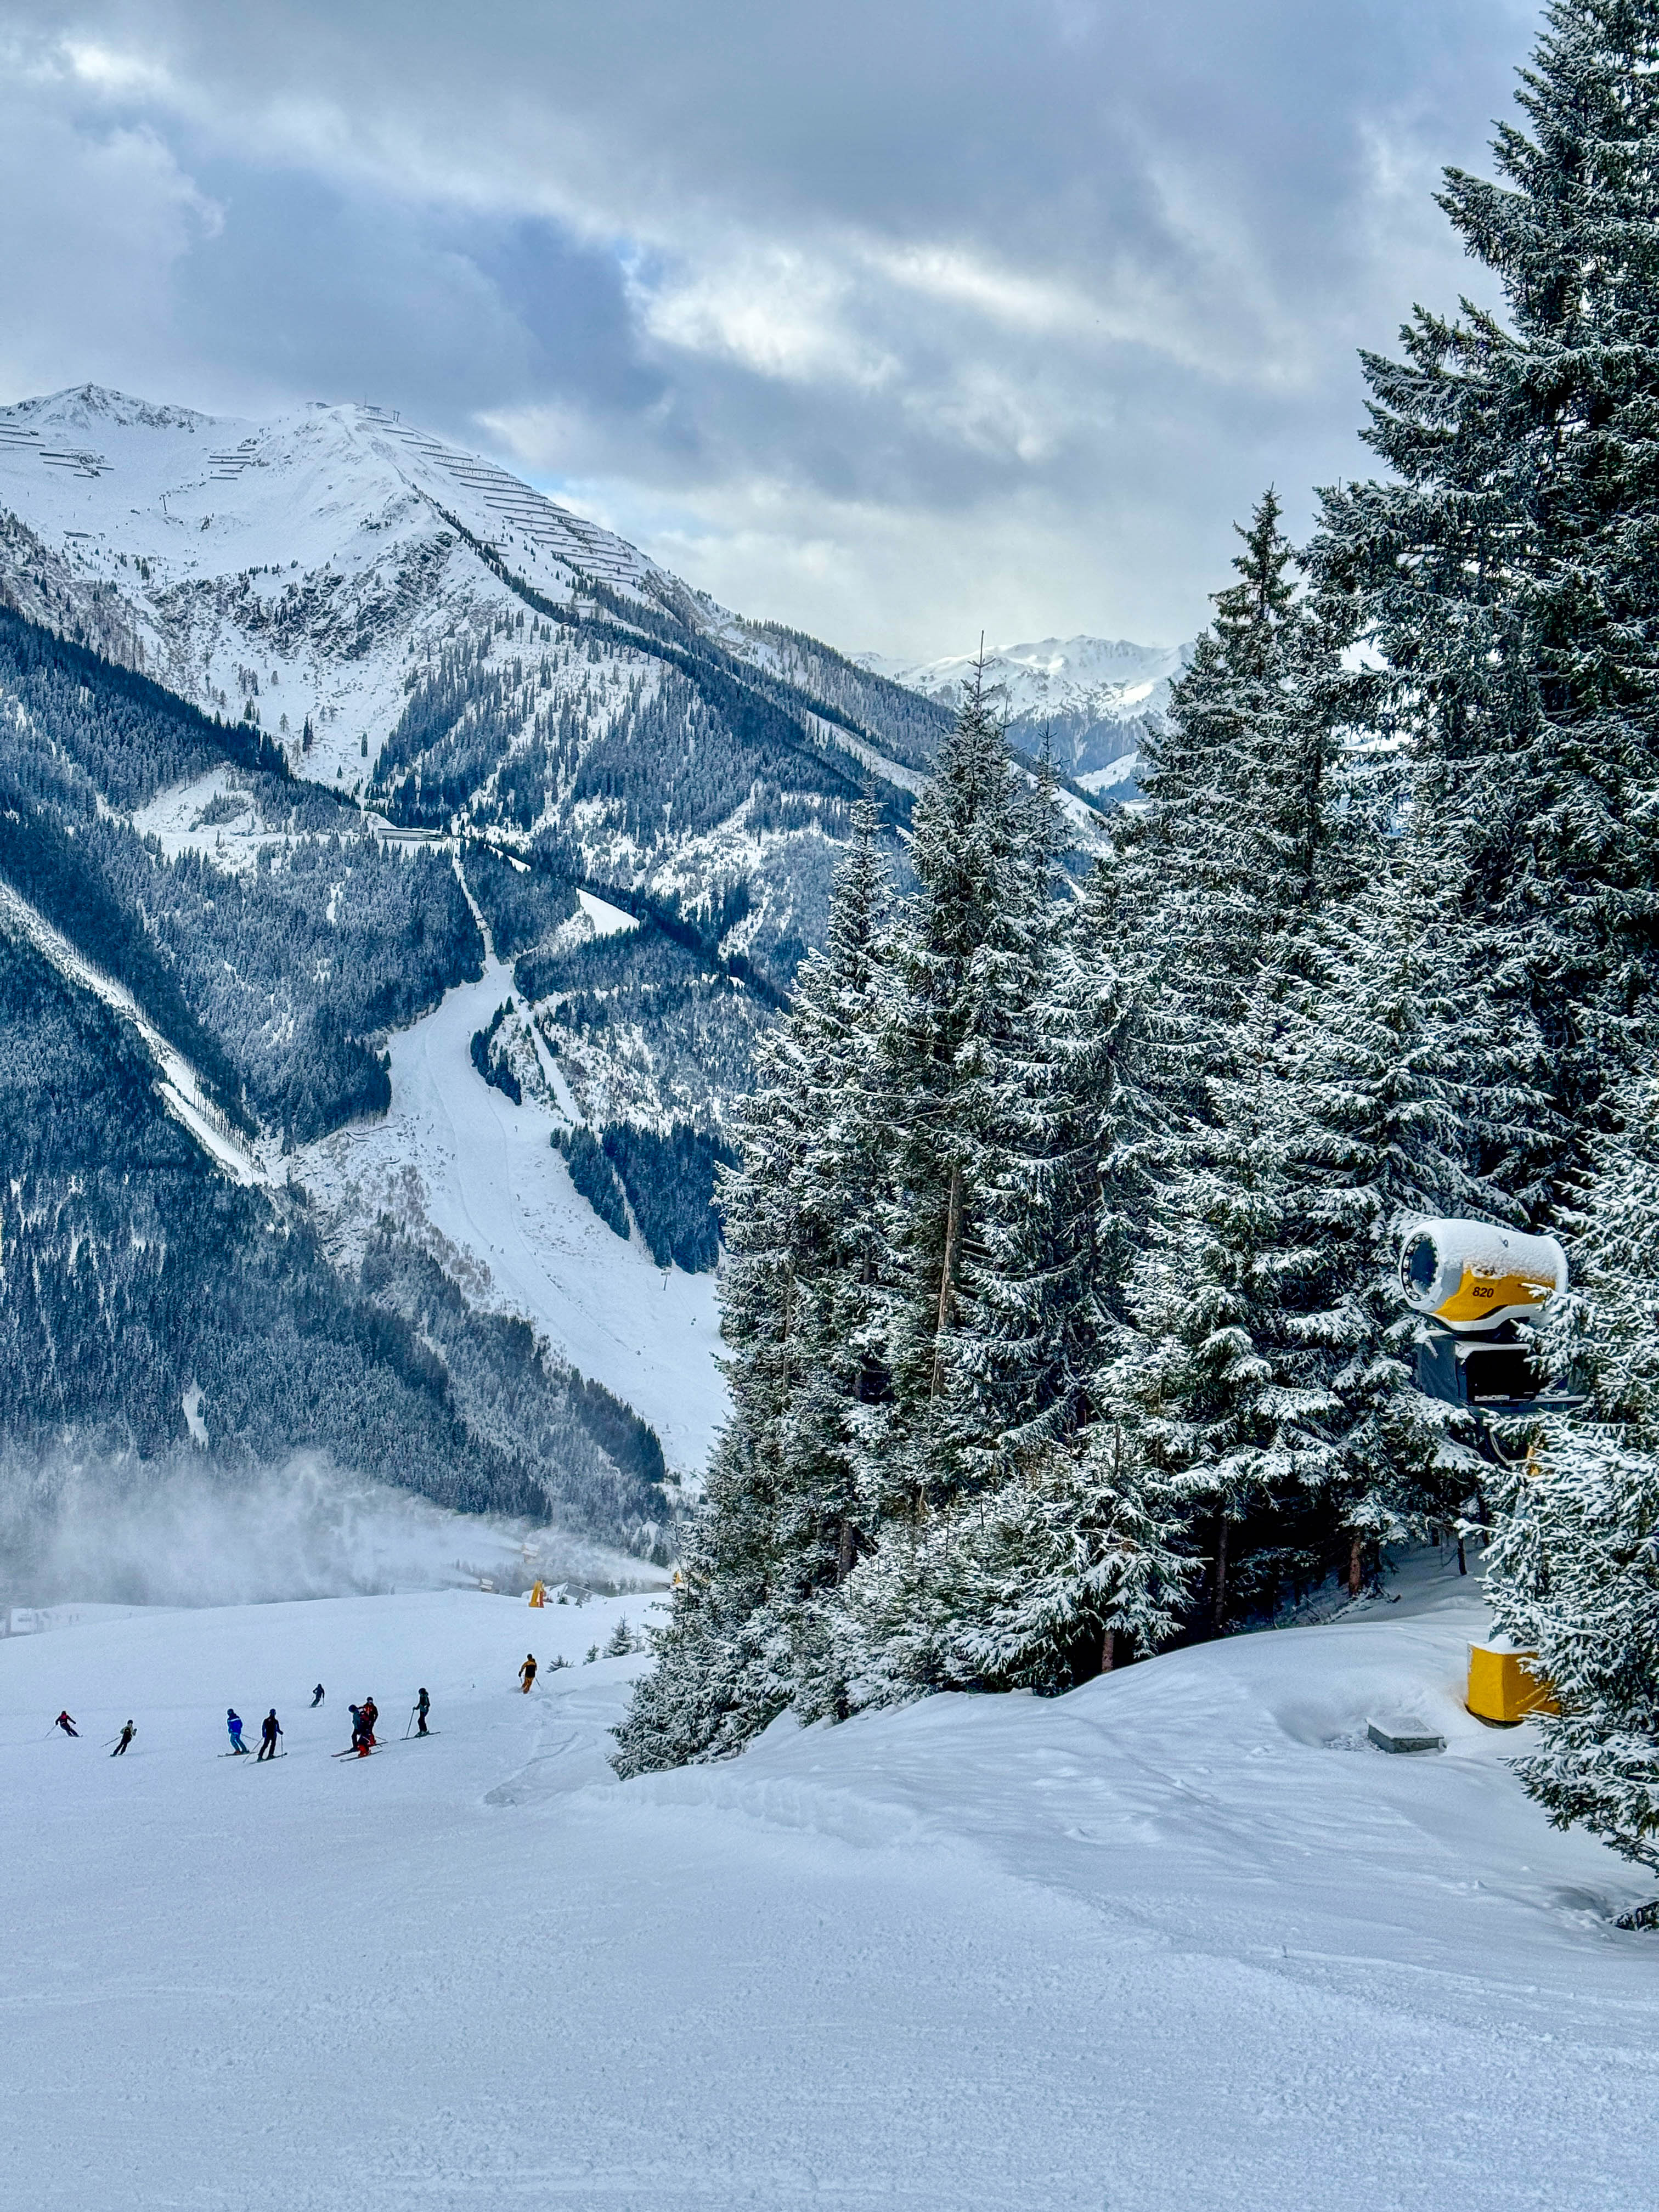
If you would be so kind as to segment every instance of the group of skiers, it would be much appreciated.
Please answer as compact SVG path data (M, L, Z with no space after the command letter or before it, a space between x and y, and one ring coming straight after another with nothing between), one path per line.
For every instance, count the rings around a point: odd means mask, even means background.
M379 1746L375 1730L379 1717L378 1707L371 1694L360 1705L349 1705L352 1725L351 1746L336 1757L367 1757ZM260 1744L256 1764L281 1756L277 1747L283 1733L274 1705L260 1724ZM244 1722L234 1707L227 1709L226 1722L231 1748L227 1756L248 1756L249 1747L243 1740ZM422 1686L410 1716L414 1733L422 1738L431 1733L428 1724L431 1702L428 1690ZM538 1662L529 1654L518 1673L521 1691L528 1695L536 1680ZM122 1756L137 1734L136 1723L129 1718L120 1731L111 1756ZM78 1740L79 1731L67 1709L59 1712L52 1726L68 1736ZM321 1682L316 1684L310 1704L313 1711L325 1704L325 1692Z
M372 1694L361 1704L349 1705L353 1737L348 1752L336 1755L367 1757L378 1745L375 1729L380 1712ZM278 1744L284 1733L273 1705L260 1724L260 1744L256 1764L279 1757ZM244 1721L233 1706L225 1712L231 1757L249 1755L249 1747L243 1740ZM431 1701L428 1690L422 1686L410 1717L417 1735L428 1736ZM112 1758L124 1755L137 1734L136 1723L129 1717L113 1741ZM66 1708L58 1713L52 1726L66 1736L79 1741L79 1729ZM310 1708L314 1710L325 1703L325 1687L320 1682L314 1688ZM535 1662L529 1662L532 1680Z

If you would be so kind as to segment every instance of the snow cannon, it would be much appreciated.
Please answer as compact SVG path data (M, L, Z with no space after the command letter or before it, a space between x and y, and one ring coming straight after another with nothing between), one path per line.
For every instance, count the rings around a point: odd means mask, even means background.
M1407 1303L1457 1335L1489 1331L1502 1322L1536 1320L1568 1281L1565 1254L1557 1240L1463 1219L1429 1219L1417 1222L1407 1232L1401 1255L1400 1279Z
M1487 1458L1504 1461L1511 1447L1481 1416L1507 1420L1537 1413L1570 1410L1577 1399L1547 1394L1547 1380L1538 1358L1534 1326L1568 1283L1566 1256L1557 1240L1463 1219L1422 1219L1407 1225L1400 1260L1400 1284L1406 1302L1422 1316L1416 1346L1414 1382L1425 1395L1476 1414L1476 1438Z

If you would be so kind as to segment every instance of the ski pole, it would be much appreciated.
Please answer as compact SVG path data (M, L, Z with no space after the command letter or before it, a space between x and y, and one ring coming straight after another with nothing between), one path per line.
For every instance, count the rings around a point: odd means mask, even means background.
M411 1708L410 1718L406 1727L403 1741L407 1741L412 1730L416 1716L418 1711L418 1706Z

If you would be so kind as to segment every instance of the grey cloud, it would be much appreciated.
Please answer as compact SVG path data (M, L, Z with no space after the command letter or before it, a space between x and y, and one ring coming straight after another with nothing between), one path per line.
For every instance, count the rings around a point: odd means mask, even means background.
M1194 628L1230 556L1230 522L1271 477L1304 515L1311 483L1364 466L1355 343L1385 343L1417 296L1448 303L1471 278L1428 197L1442 160L1479 164L1536 17L1514 0L1166 0L1160 8L1073 0L847 0L833 9L634 0L601 9L507 0L486 11L357 0L240 9L90 4L15 9L0 105L58 134L47 174L95 204L100 146L149 146L156 307L63 302L84 241L52 267L20 259L28 344L0 343L0 375L62 381L111 368L129 325L136 375L172 375L181 398L368 391L459 433L477 427L743 605L823 629L848 645L939 652L972 634L1096 628L1171 637Z

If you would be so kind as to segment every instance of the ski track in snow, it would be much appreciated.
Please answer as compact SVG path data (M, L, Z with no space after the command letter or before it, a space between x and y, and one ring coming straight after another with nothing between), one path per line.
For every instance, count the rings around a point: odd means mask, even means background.
M808 1732L782 1722L738 1761L618 1785L603 1756L638 1658L545 1673L529 1698L514 1686L525 1648L578 1660L638 1598L534 1613L510 1600L456 1592L125 1616L0 1644L0 1766L8 1795L0 2034L8 2197L40 2212L191 2205L220 2212L403 2212L405 2207L891 2207L973 2212L1299 2212L1346 2199L1377 2212L1620 2212L1652 2203L1659 2027L1654 1938L1618 1934L1609 1916L1644 1893L1638 1876L1597 1845L1549 1829L1503 1765L1528 1736L1483 1730L1457 1703L1465 1638L1485 1626L1478 1603L1228 1641L1134 1668L1059 1700L953 1698ZM422 1681L433 1692L435 1739L343 1762L347 1699L374 1691L395 1740ZM1407 1705L1448 1736L1443 1756L1396 1759L1350 1747L1381 1700ZM219 1758L228 1701L254 1729L274 1698L289 1756L268 1769ZM122 1762L100 1747L130 1714L140 1733ZM43 1737L66 1702L83 1741Z
M638 1238L618 1239L574 1188L562 1158L550 1146L554 1115L529 1097L519 1107L479 1077L470 1059L471 1037L514 992L512 969L491 957L480 982L454 988L430 1016L390 1037L392 1106L384 1121L336 1133L295 1153L294 1176L331 1211L366 1193L397 1194L405 1164L412 1164L422 1181L425 1218L489 1272L495 1298L544 1329L556 1349L629 1403L655 1428L671 1465L684 1473L700 1473L728 1401L714 1359L720 1348L714 1275L659 1269Z

